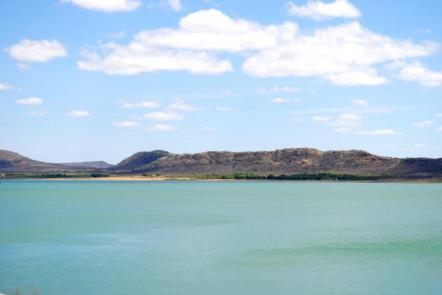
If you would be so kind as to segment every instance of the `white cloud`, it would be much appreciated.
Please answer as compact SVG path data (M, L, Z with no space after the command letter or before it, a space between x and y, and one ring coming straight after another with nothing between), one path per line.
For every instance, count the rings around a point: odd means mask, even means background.
M32 116L37 116L42 117L48 115L49 112L46 110L43 110L39 111L32 111L28 113Z
M181 19L177 29L164 28L160 29L143 31L137 34L134 40L145 47L162 47L186 50L208 50L234 52L240 52L250 50L258 50L276 47L281 40L297 33L298 27L296 24L289 22L279 25L273 25L265 26L249 20L231 18L220 11L215 9L202 10L189 14Z
M339 127L350 128L358 127L361 125L362 117L360 114L354 113L343 113L337 117L336 121L332 124L331 125Z
M433 122L430 120L426 120L424 121L416 122L413 124L413 128L414 127L420 128L429 127L433 125Z
M366 100L360 99L352 99L351 101L352 105L357 106L368 106L368 102Z
M437 130L442 131L442 125L438 127Z
M180 128L174 126L163 124L157 124L146 128L146 130L150 131L161 132L165 132L170 131L177 130Z
M347 86L364 85L369 86L386 84L387 79L378 75L375 70L371 68L366 69L359 69L355 71L350 71L339 73L332 73L328 75L327 79L329 79L333 84L338 85Z
M112 43L106 45L102 58L96 53L86 53L86 59L78 62L79 69L95 71L103 71L109 74L118 74L129 75L162 70L183 70L199 74L219 74L232 71L233 68L229 60L219 60L212 51L219 51L238 52L246 50L254 50L273 47L277 45L278 35L297 32L297 25L289 23L278 26L263 26L257 23L241 19L235 20L225 15L219 10L212 9L194 12L184 17L180 20L178 29L165 28L145 31L136 34L133 41L126 46L117 45Z
M357 22L348 24L328 27L318 29L312 34L299 34L291 35L275 48L262 50L248 57L243 65L243 69L249 74L260 77L321 77L339 85L376 85L386 83L387 79L378 75L375 66L395 60L431 55L438 47L432 43L417 44L406 41L395 40L389 37L377 34L366 29Z
M436 116L438 117L442 117L442 113L437 113Z
M333 128L333 131L337 133L349 135L372 136L380 136L395 135L400 134L394 130L386 128L382 129L367 130L363 128L362 119L363 121L363 116L359 113L350 112L346 112L339 115L335 118L328 116L313 116L312 119L313 121Z
M296 102L300 102L302 101L301 99L293 98L290 99L281 97L277 97L269 101L274 104L284 104Z
M80 118L90 117L91 115L88 111L80 110L74 110L67 113L67 115L71 117Z
M433 87L442 85L442 71L438 72L428 69L418 62L414 62L416 63L407 64L403 66L399 73L398 78L407 81L415 81L420 83L425 86Z
M317 0L309 0L306 5L296 5L292 2L288 2L287 7L289 14L301 17L305 17L312 18L318 20L329 18L334 18L338 17L347 18L358 18L361 14L359 10L347 0L336 0L332 2L327 3Z
M31 98L27 98L16 100L17 104L26 105L39 105L43 104L43 100L41 98L33 97L29 97Z
M7 49L8 54L15 59L24 62L46 62L52 59L58 58L62 57L67 56L67 51L64 47L59 41L55 40L39 40L35 41L27 39L22 39L20 42L14 45Z
M166 111L164 112L154 112L146 114L144 116L145 119L161 121L173 121L180 120L184 119L184 116L174 112Z
M333 120L333 117L331 116L313 116L312 119L312 121L317 122L322 122L320 123L329 122Z
M275 87L265 88L261 88L257 89L257 91L259 94L266 95L278 93L294 93L299 92L299 89L295 87L287 86L273 86Z
M131 109L138 108L156 108L160 107L160 104L156 102L152 101L149 101L145 100L147 101L135 102L136 103L124 101L120 101L120 104L121 108Z
M79 69L94 71L102 71L108 74L133 75L141 73L165 70L172 71L186 71L197 74L220 74L233 71L232 63L223 53L238 54L239 58L245 58L242 68L247 74L258 77L317 77L325 79L334 84L347 86L358 85L378 85L387 83L388 79L380 74L381 70L387 75L391 71L385 64L432 55L437 49L437 44L429 42L417 43L395 39L368 30L357 22L340 25L321 27L312 32L302 32L294 22L287 22L280 24L265 25L245 19L234 19L215 9L196 11L187 15L180 20L177 28L162 28L143 31L135 35L132 41L126 45L111 43L102 46L102 52L87 52L84 59L77 62ZM288 92L294 89L263 90L264 95L275 91Z
M274 104L283 104L290 103L290 100L285 98L279 97L275 97L277 98L272 99L270 102Z
M168 3L171 8L176 11L180 11L182 9L182 5L180 0L168 0Z
M10 90L14 88L13 86L8 84L2 83L0 83L0 91L5 90Z
M154 72L163 70L172 71L186 71L196 74L220 74L234 70L230 61L217 59L214 55L201 51L188 51L169 49L163 49L151 47L146 47L142 44L135 41L127 46L121 46L113 44L108 44L106 49L110 50L103 58L94 53L86 53L86 60L77 62L78 67L83 70L94 71L102 71L111 75L134 75L146 72Z
M61 0L61 3L69 3L83 8L88 9L106 12L129 11L137 10L143 3L139 0Z
M176 100L175 102L169 105L169 108L181 111L189 112L193 112L201 110L201 108L197 106L189 104L184 103L182 100Z
M120 122L115 122L112 124L116 127L121 128L133 128L138 127L140 126L138 122L134 121L118 121Z

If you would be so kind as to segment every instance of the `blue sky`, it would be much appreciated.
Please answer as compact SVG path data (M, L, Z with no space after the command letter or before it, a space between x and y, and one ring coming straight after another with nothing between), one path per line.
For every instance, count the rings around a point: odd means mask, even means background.
M266 150L294 147L311 147L324 150L359 149L382 155L403 157L408 156L442 157L442 24L440 19L441 1L305 0L279 1L163 0L49 0L31 1L0 1L0 135L0 148L15 151L39 160L55 162L104 160L115 163L136 151L162 149L177 153L213 150Z

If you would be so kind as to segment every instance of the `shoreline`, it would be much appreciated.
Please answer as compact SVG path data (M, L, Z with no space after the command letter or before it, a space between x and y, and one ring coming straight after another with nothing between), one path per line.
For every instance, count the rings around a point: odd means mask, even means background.
M234 179L212 178L209 179L192 177L172 177L163 176L153 177L137 175L132 176L118 176L96 177L60 177L48 178L32 177L0 178L0 182L6 180L31 180L54 181L109 181L113 182L124 181L129 181L140 182L144 181L148 182L161 181L180 181L203 182L277 182L316 182L339 183L413 183L442 183L442 179L394 179L362 180L318 180L312 179L296 180L261 179Z

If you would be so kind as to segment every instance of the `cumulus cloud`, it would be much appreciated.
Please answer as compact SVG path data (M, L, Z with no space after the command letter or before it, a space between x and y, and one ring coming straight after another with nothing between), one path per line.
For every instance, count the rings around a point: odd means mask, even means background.
M5 90L10 90L14 88L13 86L8 84L2 83L0 83L0 91Z
M175 121L184 119L184 116L180 114L173 112L169 111L166 111L162 112L154 112L146 114L144 116L145 119L161 121Z
M164 132L176 130L180 129L178 128L180 127L170 126L172 125L161 124L157 124L146 128L147 131Z
M43 100L41 98L33 97L28 97L30 98L25 98L17 100L17 104L26 105L28 106L39 105L43 104Z
M432 43L415 44L408 41L395 40L389 37L377 34L366 29L357 22L317 29L313 34L300 34L292 35L276 48L262 50L246 59L243 68L249 74L260 77L322 77L335 84L342 85L379 85L387 82L386 78L381 76L377 73L376 66L387 62L396 60L429 55L435 52L437 46Z
M270 100L271 103L276 104L286 104L296 102L300 102L303 100L296 98L289 98L277 97Z
M171 8L176 11L180 11L182 9L182 5L180 0L168 0L168 3Z
M120 101L120 104L121 108L129 109L146 108L156 108L160 107L160 104L156 102L145 100L147 101L135 102Z
M175 102L169 105L170 110L171 109L174 109L180 111L189 112L193 112L201 110L201 108L195 105L189 104L187 104L181 100L176 100Z
M81 118L90 117L91 115L88 111L80 110L74 110L67 113L67 115L71 117L77 118Z
M215 9L199 11L189 14L181 19L177 29L173 29L165 28L140 32L135 36L135 40L144 46L150 46L171 48L187 50L211 50L216 51L239 52L250 50L257 50L276 47L281 39L297 33L298 27L296 24L288 22L280 25L273 25L265 26L249 20L231 18L220 11Z
M86 60L79 61L77 64L80 69L91 71L102 71L111 75L133 75L145 72L154 72L163 70L172 71L186 71L196 74L219 74L232 71L233 68L229 60L219 60L213 55L209 53L201 51L196 52L170 49L163 49L151 47L146 47L142 44L135 41L127 46L121 46L113 44L108 44L106 49L111 50L102 57L94 53L86 53Z
M286 34L297 31L297 25L289 23L281 26L263 26L257 23L241 19L235 20L225 15L220 10L210 9L189 14L180 20L178 29L170 29L166 28L144 31L136 34L133 41L126 46L117 45L112 43L108 44L103 48L105 52L102 57L92 52L86 53L86 59L78 62L79 69L101 71L110 74L132 75L144 72L150 72L162 70L183 70L199 74L220 74L234 70L230 61L218 59L213 51L240 52L246 50L255 50L277 46L278 34Z
M420 83L425 86L433 87L442 85L442 71L439 72L428 69L419 62L404 65L398 74L398 78L407 81L415 81Z
M246 74L258 77L317 77L325 79L336 85L350 86L357 85L379 85L389 82L386 76L380 74L380 68L385 72L386 64L409 59L428 56L434 53L438 47L435 43L428 42L418 43L396 39L370 31L357 22L338 25L321 27L312 32L303 32L298 29L298 25L292 22L287 22L280 24L265 25L249 20L232 18L215 9L196 11L181 18L177 28L162 28L143 31L135 35L132 41L126 45L111 43L102 46L101 50L87 52L84 59L77 63L80 69L94 71L102 71L108 74L135 75L141 73L165 70L172 71L186 71L197 74L219 74L233 71L233 66L225 53L237 54L243 59L242 68ZM263 94L294 91L289 88L275 88L268 91L262 90ZM439 80L437 75L432 80ZM439 83L433 81L428 84Z
M294 93L299 92L299 89L295 87L289 86L272 86L274 87L264 88L260 88L256 90L258 94L266 95L280 93Z
M133 128L138 127L140 126L138 122L134 121L120 121L118 122L114 122L113 126L120 128Z
M332 124L331 125L342 128L358 127L361 125L362 117L360 114L354 113L343 113L337 117L336 121Z
M359 10L352 4L346 0L336 0L332 2L326 3L322 1L316 0L310 0L304 5L296 5L292 2L288 2L287 7L289 14L296 16L312 18L317 20L321 20L329 18L335 18L339 17L344 18L358 18L361 14Z
M61 3L67 3L75 5L83 8L88 9L105 12L131 11L135 10L141 6L142 2L139 0L61 0Z
M326 126L332 128L333 132L347 135L370 136L381 136L396 135L400 133L392 129L387 128L370 130L363 128L363 117L360 113L354 112L346 112L339 115L335 117L329 116L313 116L312 119L313 121Z
M8 54L13 58L19 61L26 62L46 62L52 59L58 58L62 57L67 56L67 51L63 45L59 41L55 40L37 40L35 41L27 39L24 39L7 49Z
M413 123L413 127L421 128L428 127L432 126L433 125L433 121L429 120L426 120L422 121Z

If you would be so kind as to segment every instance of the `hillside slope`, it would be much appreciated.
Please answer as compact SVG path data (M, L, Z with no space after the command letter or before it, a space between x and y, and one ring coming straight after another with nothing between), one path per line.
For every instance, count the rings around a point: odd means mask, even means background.
M113 166L103 161L88 162L68 163L48 163L34 160L13 152L4 150L0 150L0 173L50 173L69 172L90 171L107 169Z
M308 148L295 148L272 151L250 152L208 152L192 154L165 154L156 160L138 161L131 166L131 173L151 173L176 175L183 174L227 174L241 172L268 175L329 172L338 173L387 175L406 178L413 177L442 177L442 159L432 159L418 158L402 159L373 155L364 151L355 150L343 151L324 151ZM122 170L120 164L112 168L116 171Z
M57 164L39 162L9 151L0 150L0 173L48 173L71 172L100 172L116 174L140 174L191 175L247 173L267 176L271 175L313 173L340 173L360 175L379 175L398 178L442 178L442 159L414 158L400 158L384 157L357 150L341 151L324 151L308 148L295 148L270 151L248 152L207 152L191 154L172 154L166 151L158 150L147 152L138 152L125 159L115 166L111 166L104 162L92 162Z

